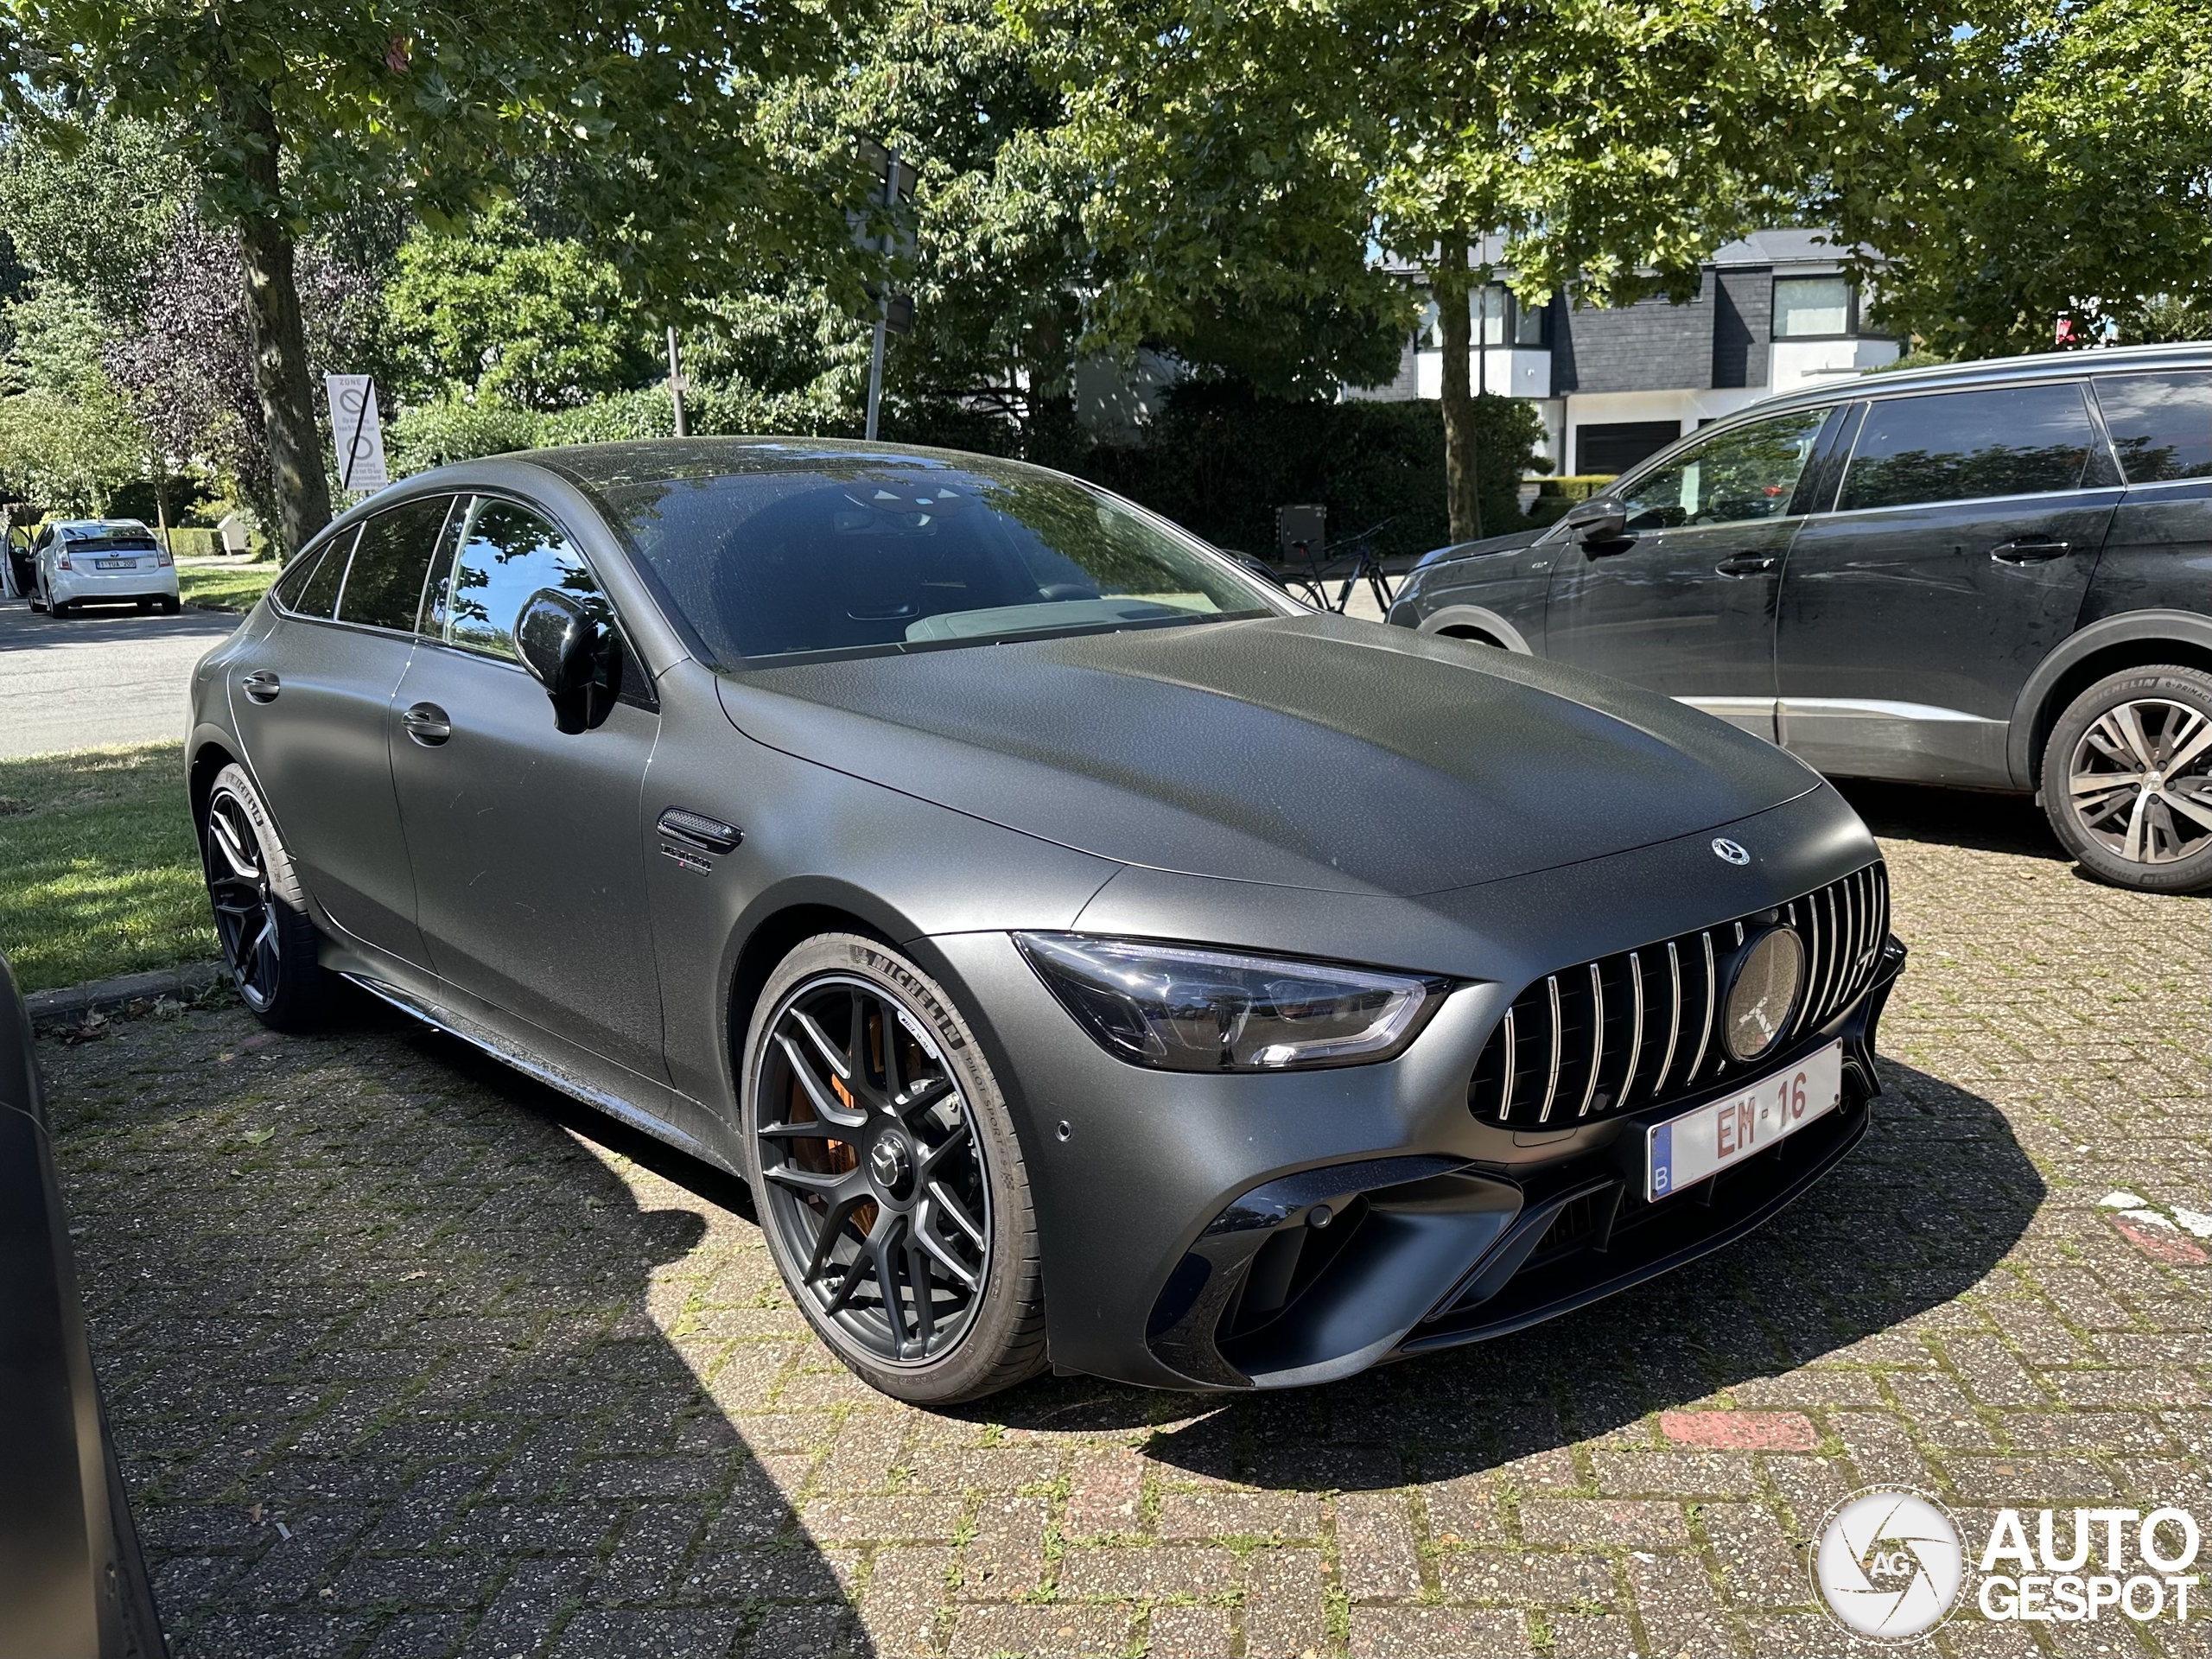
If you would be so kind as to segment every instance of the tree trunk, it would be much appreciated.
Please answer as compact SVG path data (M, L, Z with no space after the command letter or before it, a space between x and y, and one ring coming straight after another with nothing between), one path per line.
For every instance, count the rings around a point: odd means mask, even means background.
M257 203L238 219L245 302L252 349L256 390L261 407L279 518L276 538L287 559L331 518L328 486L322 463L295 270L295 241L282 213L279 134L266 87L250 85L229 89L224 101L245 153L244 173Z
M1454 543L1478 539L1484 536L1478 486L1478 445L1470 364L1471 344L1467 237L1462 232L1445 238L1432 282L1440 315L1442 354L1441 399L1446 442L1446 474L1450 537Z

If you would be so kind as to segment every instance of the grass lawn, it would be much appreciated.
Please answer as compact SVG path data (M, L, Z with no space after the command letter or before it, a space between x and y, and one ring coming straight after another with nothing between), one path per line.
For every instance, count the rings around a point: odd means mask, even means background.
M214 957L218 953L190 821L181 743L85 750L69 754L0 760L0 941L25 992Z
M177 569L181 600L185 603L212 609L243 613L249 611L263 593L283 571L283 566L273 559L248 563L235 563L226 561L179 561Z

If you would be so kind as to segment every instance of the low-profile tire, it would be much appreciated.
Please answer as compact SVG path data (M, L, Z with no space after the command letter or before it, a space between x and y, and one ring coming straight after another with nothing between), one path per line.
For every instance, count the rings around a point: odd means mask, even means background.
M200 825L204 870L219 943L240 998L264 1025L286 1033L313 1029L327 1018L337 981L319 962L319 936L308 911L304 890L253 782L242 767L232 762L217 773L202 810Z
M2054 724L2044 753L2041 796L2054 832L2086 869L2113 885L2149 893L2188 893L2212 890L2212 674L2187 667L2155 665L2124 671L2095 683L2076 697Z
M981 1397L1027 1381L1046 1365L1044 1300L1036 1223L1022 1154L1003 1096L969 1027L941 987L893 949L861 936L833 932L802 942L774 970L756 1002L741 1057L741 1160L764 1233L788 1292L819 1336L856 1375L886 1395L917 1405L945 1405Z

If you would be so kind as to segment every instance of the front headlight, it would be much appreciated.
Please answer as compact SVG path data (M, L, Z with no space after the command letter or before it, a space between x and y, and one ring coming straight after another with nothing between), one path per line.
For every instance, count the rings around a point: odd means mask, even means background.
M1392 1058L1411 1043L1450 987L1445 979L1147 942L1062 934L1016 934L1018 947L1064 1007L1102 1046L1118 1058L1153 1068L1186 1071L1267 1071L1376 1062Z

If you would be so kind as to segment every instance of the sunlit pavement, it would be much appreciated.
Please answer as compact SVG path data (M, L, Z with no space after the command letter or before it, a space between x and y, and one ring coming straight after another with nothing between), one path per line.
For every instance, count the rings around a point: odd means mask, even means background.
M2166 1214L2205 1208L2207 906L2091 886L2058 859L2024 806L1892 789L1860 795L1892 861L1898 930L1916 952L1883 1032L1890 1088L1868 1142L1831 1180L1754 1238L1670 1279L1524 1335L1312 1391L1222 1402L1051 1378L958 1414L903 1409L852 1382L789 1308L736 1184L659 1151L454 1046L369 1011L331 1037L274 1039L237 1010L124 1020L96 1041L43 1046L99 1359L162 1605L181 1656L906 1654L1839 1655L1847 1644L1812 1606L1802 1546L1832 1503L1862 1483L1905 1483L1940 1495L1979 1539L1996 1503L2207 1504L2205 1251ZM1967 1614L1914 1652L2206 1652L2201 1624L2061 1629L2062 1648ZM2155 1220L2098 1206L2115 1189L2135 1194Z
M187 689L191 670L198 659L238 626L240 616L187 610L175 616L139 615L130 607L105 607L55 620L19 601L0 601L0 758L76 750L94 746L182 741L187 721Z

